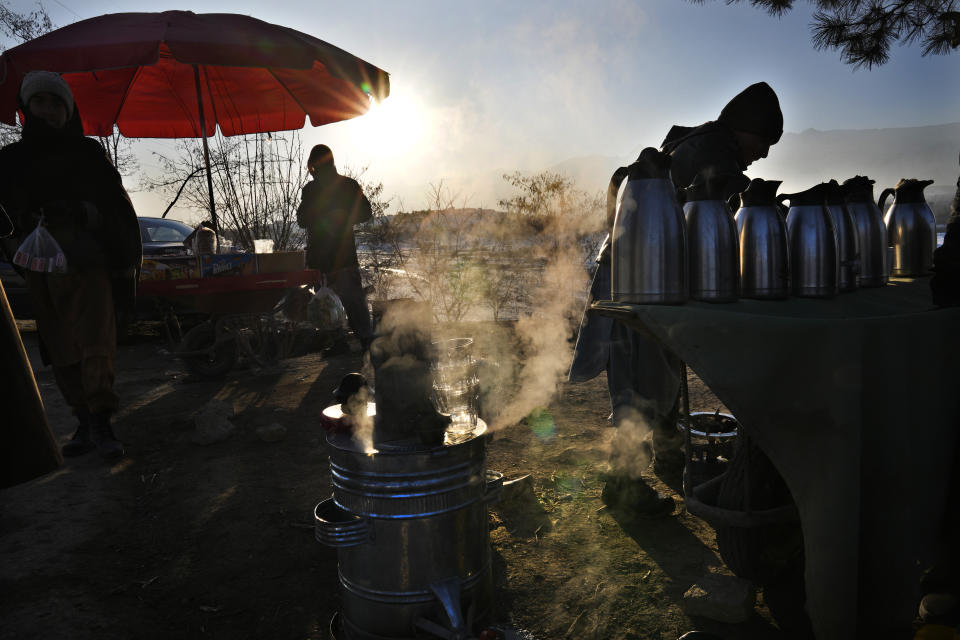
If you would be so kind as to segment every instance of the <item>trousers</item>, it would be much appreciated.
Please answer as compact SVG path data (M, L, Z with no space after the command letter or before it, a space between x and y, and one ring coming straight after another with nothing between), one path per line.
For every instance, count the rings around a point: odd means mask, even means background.
M58 388L74 413L88 412L92 414L116 412L120 401L113 389L115 374L114 364L116 353L116 327L111 282L105 268L95 266L76 273L54 274L26 272L26 281L30 293L42 347L52 366Z
M680 385L680 360L650 337L636 332L625 325L611 318L598 315L589 308L593 301L611 298L611 271L609 263L599 263L595 272L577 340L574 357L568 376L570 382L584 382L606 371L614 426L619 426L626 420L641 421L651 430L654 455L663 458L680 458L683 439L677 428Z
M346 312L349 325L354 334L366 345L372 338L371 319L365 292L360 274L359 267L353 266L326 273L327 284L340 298Z

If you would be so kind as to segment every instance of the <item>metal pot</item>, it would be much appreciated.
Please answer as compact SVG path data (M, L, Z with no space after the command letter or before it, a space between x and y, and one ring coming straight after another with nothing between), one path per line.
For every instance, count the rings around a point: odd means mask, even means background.
M734 217L737 231L740 267L740 294L742 298L765 299L783 299L789 297L789 259L787 230L784 219L777 210L775 199L777 189L782 182L754 179L741 195L741 205Z
M930 276L933 265L933 252L936 247L936 220L922 192L933 180L902 179L895 188L882 191L877 207L882 211L886 199L890 194L894 194L894 201L887 210L884 219L888 234L888 241L893 250L893 254L890 269L890 275L899 276Z
M612 301L641 304L683 304L689 296L686 225L684 215L677 201L673 184L669 177L670 157L652 148L647 148L641 154L637 162L627 168L628 174L619 189L611 239Z
M847 180L843 184L846 189L846 206L855 226L859 245L860 259L859 287L877 287L884 286L888 283L887 246L887 229L880 211L873 197L873 181L865 176L857 176Z
M315 512L317 540L338 550L343 636L352 640L419 638L423 630L440 629L450 637L469 637L468 622L481 625L491 616L492 586L486 505L498 497L503 476L485 470L486 425L479 420L472 437L453 445L391 449L381 443L380 449L371 455L343 433L329 436L333 497L320 503Z
M791 260L791 290L793 295L798 297L831 298L839 293L839 259L836 233L832 218L825 206L827 184L820 184L806 191L793 194L782 194L777 201L790 200L790 205L786 220Z

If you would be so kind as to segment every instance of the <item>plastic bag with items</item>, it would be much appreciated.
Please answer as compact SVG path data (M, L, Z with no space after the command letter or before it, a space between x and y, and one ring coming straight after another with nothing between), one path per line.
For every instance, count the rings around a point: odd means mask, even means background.
M26 238L16 252L13 258L13 263L21 267L31 271L46 273L63 273L67 271L67 259L60 246L44 225L44 220L42 216L37 226Z
M320 329L331 330L343 327L346 319L346 313L340 297L331 289L327 287L319 287L307 304L307 319L315 326Z

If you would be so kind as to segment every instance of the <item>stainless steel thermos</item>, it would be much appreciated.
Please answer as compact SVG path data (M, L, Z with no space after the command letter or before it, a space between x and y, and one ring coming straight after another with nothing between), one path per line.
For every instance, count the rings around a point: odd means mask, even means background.
M923 195L923 190L934 181L930 180L901 179L895 188L882 190L877 206L882 212L886 198L894 193L894 200L885 213L884 220L887 228L889 245L893 248L890 275L899 276L930 276L933 263L933 252L936 247L936 220Z
M846 207L845 198L845 188L835 180L830 180L825 190L826 194L826 208L831 217L833 223L837 241L839 267L838 276L838 286L840 292L848 292L855 291L859 285L860 259L860 246L859 239L854 222Z
M860 253L859 287L883 287L888 281L887 248L887 229L880 211L873 197L873 187L874 181L865 176L857 176L844 181L846 206L856 229Z
M776 192L781 182L754 179L740 196L741 205L735 215L738 241L740 268L741 297L759 299L783 299L789 297L789 260L787 227L776 206Z
M790 205L786 221L788 233L791 264L791 294L800 297L828 298L836 296L839 291L839 256L837 236L832 218L826 207L827 183L822 183L805 191L792 194L783 194L778 197L779 202L789 200Z
M685 191L686 201L683 208L686 220L689 261L690 297L695 300L718 303L735 301L739 295L740 264L736 225L729 207L724 197L724 187L733 177L729 175L717 174L706 176L700 173Z
M627 167L627 175L620 186L616 201L616 212L611 235L611 255L612 301L641 304L682 304L689 298L687 238L685 218L676 197L673 184L669 176L670 157L653 148L645 148L635 163Z

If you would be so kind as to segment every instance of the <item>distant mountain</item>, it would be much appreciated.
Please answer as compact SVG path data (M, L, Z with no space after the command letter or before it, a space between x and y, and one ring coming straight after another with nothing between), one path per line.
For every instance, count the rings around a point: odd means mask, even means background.
M798 133L786 133L779 144L772 148L769 157L750 167L747 173L753 177L785 180L781 191L786 192L803 189L831 178L842 180L857 174L867 175L875 180L876 196L884 188L894 186L900 178L932 179L936 182L927 189L927 195L953 194L960 167L958 156L960 152L960 122L922 127L822 131L811 129Z
M925 191L935 209L944 210L955 192L957 176L960 172L960 122L922 127L822 131L811 129L798 133L785 133L781 141L771 149L769 157L753 164L747 171L747 176L783 180L781 192L799 191L832 178L842 181L855 175L866 175L875 180L875 195L879 196L883 188L894 186L900 178L932 179L936 182ZM581 190L589 192L605 191L614 170L629 163L635 158L592 155L570 158L549 166L522 171L529 174L546 170L569 176ZM463 197L457 206L497 207L497 200L510 197L515 191L501 177L506 173L513 173L513 168L472 173L468 176L453 176L446 183ZM408 203L407 209L419 208Z

